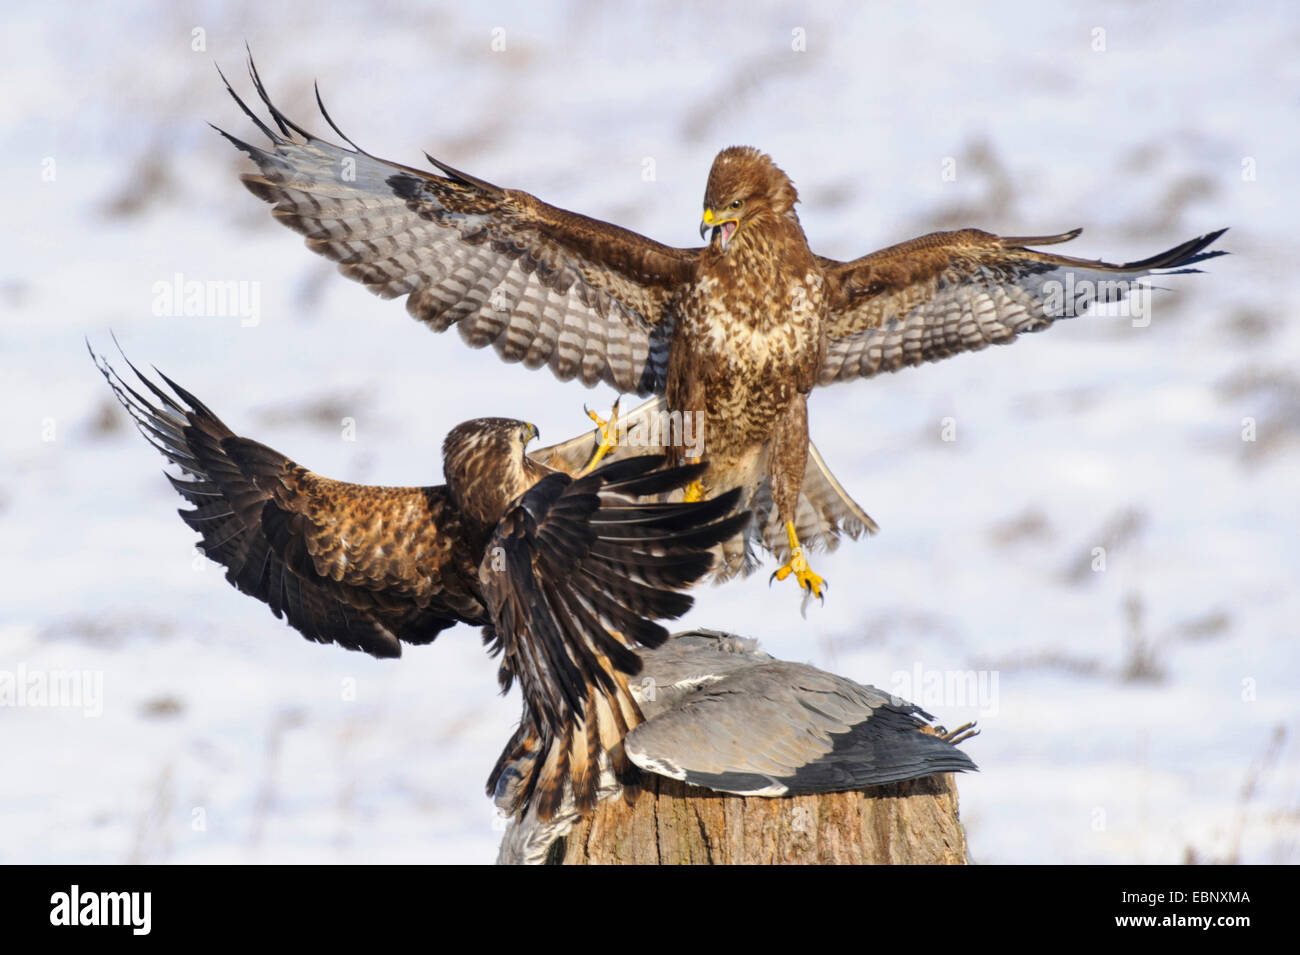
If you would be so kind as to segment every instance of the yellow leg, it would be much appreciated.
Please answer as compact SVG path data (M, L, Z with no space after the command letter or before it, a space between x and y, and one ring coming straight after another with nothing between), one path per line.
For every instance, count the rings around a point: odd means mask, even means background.
M826 583L824 579L811 571L802 550L793 522L787 521L786 526L791 552L790 561L775 571L772 576L775 580L783 580L793 574L801 587L811 596L823 599Z
M683 499L684 502L692 503L704 500L706 495L706 490L702 482L697 479L689 484L685 489Z
M595 422L600 433L600 437L593 455L575 477L581 477L591 472L610 451L618 446L617 432L621 397L615 401L608 420L602 418L595 412L583 407L586 414Z

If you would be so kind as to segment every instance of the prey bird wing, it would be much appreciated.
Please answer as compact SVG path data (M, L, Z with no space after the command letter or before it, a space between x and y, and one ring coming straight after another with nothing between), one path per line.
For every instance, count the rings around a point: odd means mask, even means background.
M1188 266L1226 253L1221 250L1205 250L1227 230L1214 231L1140 261L1118 264L1035 251L1027 246L1059 244L1079 236L1081 229L1053 236L1002 237L974 229L928 234L849 262L819 259L828 281L827 347L818 382L819 386L943 359L958 353L1010 342L1023 332L1040 331L1058 319L1078 315L1080 303L1122 300L1143 276L1200 271Z
M643 668L633 692L645 720L628 733L625 743L626 756L643 771L663 775L720 793L769 797L857 790L942 773L973 771L978 767L956 744L977 735L972 723L951 732L931 726L931 717L916 706L875 689L812 667L778 660L758 648L756 641L717 631L699 630L673 635L660 646L642 651ZM513 818L506 829L498 861L505 864L541 864L556 839L566 834L581 814L568 792L557 811L543 819L533 808ZM514 783L540 760L535 745L521 735L502 757L514 760L497 771L501 779ZM627 792L627 784L606 769L598 787L600 800Z
M812 666L772 659L744 639L706 630L675 639L646 660L646 672L655 675L655 703L643 703L646 721L630 733L625 744L630 758L643 769L714 790L745 795L790 795L858 789L932 774L976 769L971 759L942 737L921 732L932 718L914 704Z
M256 162L259 172L242 177L251 192L273 205L275 218L304 235L309 248L339 263L340 271L385 298L407 295L407 311L439 332L456 325L463 339L474 348L491 344L503 359L536 368L546 364L561 381L577 378L589 386L602 381L621 391L648 394L663 390L673 321L670 305L692 274L699 251L672 248L615 225L551 206L523 191L500 188L428 157L442 174L430 173L376 158L358 148L334 127L350 148L340 147L310 134L275 108L250 61L253 83L275 126L265 123L227 86L235 100L270 142L264 149L217 130Z
M616 460L638 455L661 455L666 445L663 432L663 421L668 411L664 395L656 395L630 411L619 413L617 424L616 445L609 455L609 459ZM588 430L561 442L533 450L529 457L542 465L571 474L577 474L591 458L599 443L600 434L598 430Z

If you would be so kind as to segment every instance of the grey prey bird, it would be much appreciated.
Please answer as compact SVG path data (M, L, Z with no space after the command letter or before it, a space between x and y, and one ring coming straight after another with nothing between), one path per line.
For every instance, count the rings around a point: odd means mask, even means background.
M699 630L675 635L657 647L643 652L640 682L631 687L645 718L623 741L629 759L640 769L722 793L770 797L849 791L942 773L974 771L977 765L955 745L976 734L971 724L937 735L923 731L933 718L917 706L879 690L804 664L781 661L760 650L756 641L717 631ZM500 864L541 864L553 843L568 832L581 815L568 797L549 821L530 811L510 821L499 853ZM515 790L529 779L539 754L519 745L522 731L494 772L497 805L508 811L516 804ZM600 783L601 799L620 793L624 787L610 773Z
M669 634L656 620L675 618L692 606L683 591L710 569L712 548L742 529L749 515L733 513L738 493L698 503L652 503L641 498L679 489L705 472L703 466L665 467L663 458L608 463L577 479L530 461L524 450L538 429L520 420L487 417L462 423L449 433L443 448L445 485L384 488L345 483L317 475L263 444L234 434L204 403L159 371L164 388L130 366L139 382L131 384L91 350L96 364L146 440L184 474L167 479L191 507L178 513L200 536L203 555L227 568L227 581L266 604L309 640L386 657L400 656L402 644L427 644L458 622L480 627L492 653L501 655L499 680L503 693L518 678L524 701L520 732L537 756L514 791L513 810L548 820L563 802L581 809L594 807L602 772L632 783L637 771L625 757L621 740L643 717L628 683L637 680L641 664L635 649L662 644Z

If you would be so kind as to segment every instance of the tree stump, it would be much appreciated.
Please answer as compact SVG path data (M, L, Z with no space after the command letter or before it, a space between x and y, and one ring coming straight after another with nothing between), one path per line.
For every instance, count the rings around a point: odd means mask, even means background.
M951 775L936 775L858 791L789 797L740 797L718 793L647 773L643 788L632 803L621 797L608 798L552 847L549 861L569 864L966 864L966 837L959 821L956 789Z

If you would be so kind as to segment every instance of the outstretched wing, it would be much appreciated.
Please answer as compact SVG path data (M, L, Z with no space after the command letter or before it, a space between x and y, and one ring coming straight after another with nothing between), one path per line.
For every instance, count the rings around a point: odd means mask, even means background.
M252 80L277 129L270 128L230 89L231 94L271 143L265 150L217 130L256 162L260 172L242 177L251 192L273 205L275 218L306 236L308 248L340 263L340 271L385 298L407 295L407 311L439 332L455 325L471 348L492 344L502 359L536 368L547 364L560 380L578 378L589 386L602 381L621 391L648 394L664 389L672 320L670 305L679 288L691 279L698 251L668 247L617 226L547 205L526 192L499 188L428 157L444 176L377 159L354 146L320 107L325 119L352 148L342 148L309 134L273 106L250 60Z
M638 457L609 464L576 481L563 473L551 473L522 495L500 521L478 572L503 655L502 674L519 678L525 702L525 719L488 785L494 793L502 766L520 760L520 746L538 754L512 802L517 810L536 798L539 815L550 819L570 790L580 808L594 807L601 769L610 768L623 778L633 771L622 754L621 740L641 718L626 681L641 669L635 646L658 646L668 634L655 620L677 618L693 603L682 591L706 573L712 562L710 548L740 531L749 514L734 514L738 490L698 503L646 503L644 497L670 493L702 474L704 465L662 469L663 458Z
M443 488L384 488L349 484L320 477L264 445L235 435L198 399L160 373L170 393L129 367L154 397L154 402L131 386L92 350L92 357L145 439L189 477L168 477L175 489L195 507L178 511L187 524L201 534L203 555L227 568L227 581L266 604L310 640L389 657L400 655L400 642L427 643L456 622L488 623L487 613L473 593L475 562L467 556L456 515Z
M1055 320L1083 312L1090 303L1121 301L1143 275L1200 271L1186 266L1226 253L1220 250L1204 251L1227 230L1212 232L1140 261L1116 264L1037 252L1026 246L1056 244L1075 238L1082 230L1042 237L1000 237L975 229L926 235L847 263L821 259L827 275L830 303L827 352L818 383L823 385L946 358L957 353L1010 342L1022 332L1042 330Z

